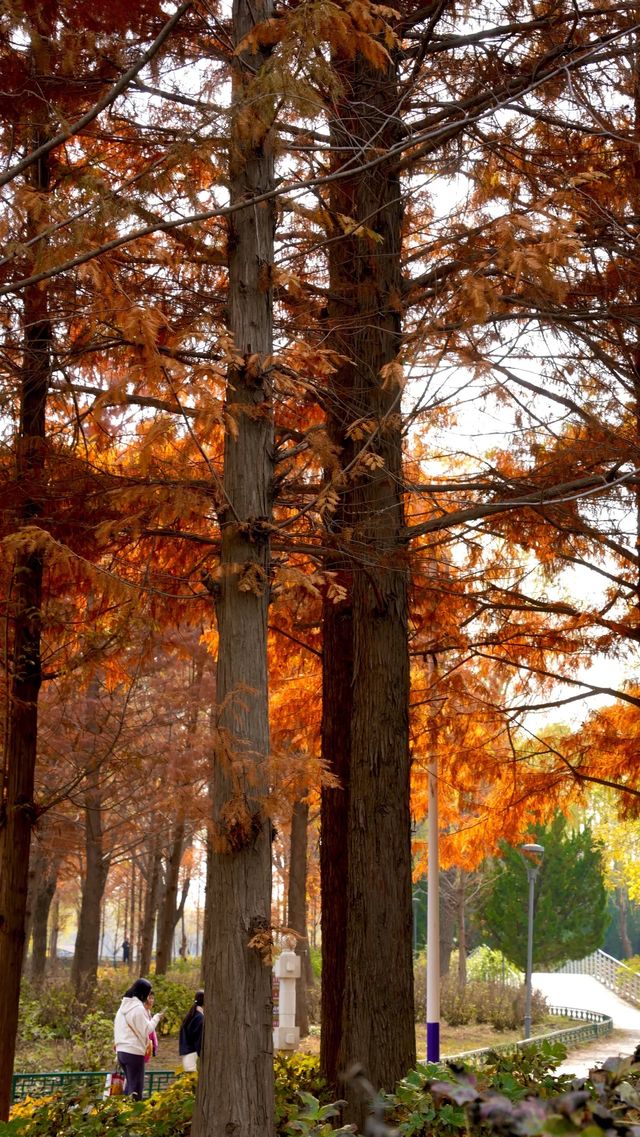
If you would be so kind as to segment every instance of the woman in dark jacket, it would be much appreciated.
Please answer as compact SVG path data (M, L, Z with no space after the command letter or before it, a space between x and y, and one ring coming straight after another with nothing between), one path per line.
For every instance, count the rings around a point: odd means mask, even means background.
M201 1052L204 1018L203 1004L204 1000L204 990L198 990L195 994L195 1000L181 1023L179 1035L179 1052L182 1058L183 1069L190 1072L197 1070L197 1059Z

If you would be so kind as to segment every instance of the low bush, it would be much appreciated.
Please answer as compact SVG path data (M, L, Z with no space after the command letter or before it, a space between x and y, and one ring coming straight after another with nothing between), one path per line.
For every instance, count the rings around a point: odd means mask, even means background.
M96 1103L87 1093L55 1094L41 1100L28 1100L13 1106L10 1123L0 1124L0 1137L79 1137L106 1137L111 1134L126 1137L134 1133L139 1137L189 1137L195 1096L196 1075L181 1073L166 1090L140 1103L127 1098L113 1098ZM295 1132L312 1137L323 1137L331 1132L331 1093L319 1071L318 1057L296 1055L277 1055L275 1059L275 1107L276 1131L279 1137L291 1137Z
M640 1065L633 1059L610 1059L591 1078L577 1083L554 1072L567 1054L560 1044L547 1041L503 1054L494 1053L482 1069L421 1064L403 1079L392 1094L383 1095L378 1103L375 1131L382 1137L487 1137L491 1132L507 1137L637 1137L640 1102ZM26 1102L14 1107L10 1122L0 1125L0 1137L133 1137L189 1137L194 1102L196 1075L180 1075L167 1090L142 1103L116 1098L94 1103L88 1097L55 1095L37 1102ZM339 1111L339 1103L333 1103L319 1073L317 1059L295 1055L276 1059L276 1125L278 1137L331 1137L330 1121ZM346 1135L349 1126L337 1131Z
M63 1068L69 1070L103 1070L113 1065L114 1051L113 1018L104 1016L100 1011L93 1011L85 1016L71 1040L71 1047L63 1062Z
M37 988L25 980L21 989L18 1042L32 1051L45 1041L66 1040L72 1044L72 1055L64 1054L64 1068L96 1069L105 1062L107 1036L112 1050L113 1019L125 991L134 980L124 968L100 968L96 989L88 1007L77 1002L73 988L66 982L50 981ZM156 998L156 1010L166 1008L166 1014L161 1021L159 1029L162 1035L176 1034L180 1023L192 1002L195 991L200 984L197 969L189 962L165 976L151 977Z
M18 1037L20 1041L31 1042L47 1039L69 1039L78 1027L82 1017L82 1009L78 1007L72 988L68 985L50 982L36 988L26 980L21 984L20 1011Z
M315 1056L297 1054L287 1055L279 1053L274 1057L276 1132L282 1137L289 1132L288 1125L297 1120L303 1108L302 1099L298 1096L300 1093L312 1096L322 1105L330 1104L332 1096L331 1092L320 1072L319 1059Z
M441 1018L451 1027L485 1023L491 1024L496 1031L516 1030L521 1026L524 1016L524 987L512 987L496 982L470 981L462 988L452 976L443 978L441 985ZM423 969L416 975L416 1019L423 1022L425 1016L424 975ZM536 1023L544 1020L548 1013L547 1004L541 993L534 990L532 994L532 1022Z
M637 1137L640 1096L640 1065L633 1059L609 1059L592 1080L573 1081L569 1076L557 1076L552 1073L564 1056L564 1048L548 1042L540 1046L527 1048L508 1057L498 1054L481 1073L463 1069L447 1070L443 1078L439 1068L420 1068L403 1081L387 1102L390 1122L396 1122L400 1135L413 1137L483 1137L492 1132L505 1137L596 1137L608 1134L617 1137Z
M506 984L507 983L519 984L523 982L523 975L501 952L485 945L481 945L467 956L467 977L469 981L481 981Z
M96 1103L87 1093L75 1094L56 1094L40 1101L27 1100L12 1109L10 1122L0 1125L0 1137L97 1137L130 1137L135 1134L139 1137L189 1137L193 1112L196 1079L194 1075L181 1075L164 1092L142 1102L133 1101L129 1098L111 1098Z

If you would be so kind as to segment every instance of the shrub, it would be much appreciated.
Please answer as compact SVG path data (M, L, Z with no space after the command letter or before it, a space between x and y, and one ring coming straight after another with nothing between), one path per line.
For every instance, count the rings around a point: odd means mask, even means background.
M139 1137L189 1137L193 1110L196 1079L194 1075L181 1075L164 1091L140 1103L128 1098L113 1098L97 1102L88 1094L56 1094L39 1101L27 1101L14 1107L8 1124L0 1124L0 1137L78 1137L130 1137L134 1133Z
M546 1042L519 1049L508 1055L495 1054L483 1069L419 1065L400 1082L393 1093L382 1096L388 1125L396 1127L400 1137L485 1137L491 1130L503 1137L592 1137L609 1133L619 1137L637 1137L637 1114L640 1097L640 1066L632 1058L607 1061L592 1083L585 1079L578 1091L570 1076L557 1076L553 1072L567 1054L561 1044ZM15 1106L9 1123L0 1124L0 1137L134 1137L189 1137L197 1076L181 1074L167 1090L142 1103L115 1098L93 1104L88 1096L60 1095ZM336 1111L319 1076L317 1060L295 1056L276 1059L277 1132L282 1137L329 1137L328 1120ZM376 1120L376 1132L383 1133L382 1125ZM313 1085L317 1092L302 1087Z
M320 949L309 944L309 956L311 965L311 969L315 980L317 981L321 978L322 962L322 955Z
M441 999L441 1017L452 1027L460 1026L479 1021L477 1015L477 1011L474 999L475 995L472 985L468 985L464 988L460 988L456 982L450 977L445 977L442 982L440 991Z
M166 1013L159 1025L159 1032L163 1035L177 1034L181 1022L193 1001L197 983L194 987L192 976L185 970L183 982L172 972L171 976L156 976L152 979L155 996L155 1010L161 1010L166 1008Z
M393 1094L385 1095L389 1124L397 1126L399 1135L410 1137L456 1137L464 1132L469 1137L479 1137L487 1132L487 1123L491 1128L491 1118L487 1111L486 1120L479 1113L474 1117L467 1108L467 1104L486 1096L487 1100L500 1100L504 1112L506 1102L519 1102L535 1088L544 1099L567 1089L572 1081L569 1076L555 1077L551 1072L566 1058L566 1050L561 1044L546 1042L538 1046L516 1049L508 1055L495 1054L482 1069L471 1072L469 1067L452 1068L421 1063L398 1084ZM514 1136L526 1132L533 1137L534 1130L519 1130L514 1127ZM500 1132L506 1137L507 1132L500 1127Z
M332 1095L326 1082L320 1073L319 1059L315 1056L296 1054L288 1055L279 1053L274 1056L275 1090L275 1108L276 1132L280 1135L289 1134L288 1126L298 1118L303 1108L303 1099L299 1098L300 1093L309 1095L318 1100L319 1105L325 1105L331 1102Z
M513 985L523 982L523 975L499 950L490 948L485 945L480 945L467 957L467 976L469 981L478 980Z
M514 1030L522 1025L524 1017L524 987L515 988L494 982L471 981L462 989L451 975L441 981L441 1017L448 1025L453 1027L477 1023L490 1023L496 1031ZM541 993L534 990L532 994L532 1022L542 1022L547 1014L547 1004ZM424 1017L424 996L419 988L416 993L416 1012L419 1019ZM424 986L424 973L422 978Z
M72 1047L64 1062L64 1068L74 1070L102 1070L113 1065L114 1051L113 1018L104 1016L100 1011L93 1011L86 1015L72 1039Z
M0 1137L97 1137L126 1136L134 1133L139 1137L189 1137L197 1076L190 1074L180 1074L167 1089L140 1103L127 1098L114 1098L96 1102L87 1094L56 1094L37 1101L28 1100L13 1107L9 1124L0 1124ZM296 1054L291 1056L279 1055L275 1057L275 1103L276 1130L280 1137L290 1137L296 1130L308 1136L329 1133L327 1108L333 1097L319 1072L319 1060L315 1057Z
M82 1013L76 1002L73 989L65 984L47 983L36 989L28 981L24 981L21 986L20 1013L18 1037L22 1042L29 1042L45 1039L69 1039L81 1023Z

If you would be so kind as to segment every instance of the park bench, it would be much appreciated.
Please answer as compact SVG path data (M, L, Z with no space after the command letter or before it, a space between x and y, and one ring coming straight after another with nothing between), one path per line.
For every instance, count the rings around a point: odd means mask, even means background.
M17 1073L12 1076L12 1104L28 1097L33 1098L45 1097L58 1091L64 1092L87 1089L96 1092L96 1096L101 1096L104 1089L107 1076L110 1071L61 1071L42 1073ZM166 1088L175 1077L175 1070L154 1070L145 1072L145 1098Z

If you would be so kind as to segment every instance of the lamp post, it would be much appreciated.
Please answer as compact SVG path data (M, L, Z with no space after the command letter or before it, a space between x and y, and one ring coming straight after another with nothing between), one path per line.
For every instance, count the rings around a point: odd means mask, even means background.
M438 782L437 759L433 756L428 765L428 862L427 885L427 953L426 976L426 1014L427 1062L438 1063L440 1059L440 936L439 913L439 831L438 808Z
M525 862L528 881L528 914L527 937L527 955L525 989L524 1040L529 1039L531 1035L533 948L534 906L535 883L544 855L544 847L538 844L533 843L520 846Z

